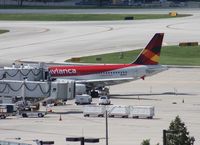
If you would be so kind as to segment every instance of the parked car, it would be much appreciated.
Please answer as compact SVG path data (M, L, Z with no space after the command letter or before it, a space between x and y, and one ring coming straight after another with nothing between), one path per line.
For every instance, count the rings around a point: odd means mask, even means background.
M79 105L80 104L91 104L92 100L92 97L90 95L86 94L81 94L83 95L76 95L75 98L75 104Z
M108 96L101 96L99 99L99 105L110 105L111 103L111 102Z

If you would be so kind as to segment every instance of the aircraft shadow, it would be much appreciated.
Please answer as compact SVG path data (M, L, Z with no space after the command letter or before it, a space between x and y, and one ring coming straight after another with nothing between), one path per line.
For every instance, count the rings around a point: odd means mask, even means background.
M110 98L117 99L126 99L141 100L150 100L161 101L161 99L147 98L144 97L147 96L164 96L168 95L169 97L169 95L173 96L178 95L193 95L195 94L183 93L178 93L170 92L166 92L164 93L150 93L152 94L148 93L144 93L130 94L112 94L111 93Z

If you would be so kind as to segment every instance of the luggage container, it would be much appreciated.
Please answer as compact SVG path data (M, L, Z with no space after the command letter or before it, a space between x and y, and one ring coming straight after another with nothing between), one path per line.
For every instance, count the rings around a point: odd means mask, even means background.
M84 105L83 111L84 117L89 117L91 115L101 117L103 117L106 111L106 107L104 106L89 105L85 106Z
M129 117L134 118L147 118L152 119L155 114L154 109L155 111L154 106L129 106L130 110L130 112Z
M129 114L129 107L127 106L109 106L107 110L108 110L108 116L111 117L117 117L128 118Z

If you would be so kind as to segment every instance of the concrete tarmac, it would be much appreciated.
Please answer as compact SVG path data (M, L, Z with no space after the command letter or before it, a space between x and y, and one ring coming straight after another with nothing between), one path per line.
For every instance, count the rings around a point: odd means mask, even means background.
M155 116L153 119L111 118L108 119L109 125L109 145L139 145L143 139L149 139L152 145L158 143L162 144L162 129L168 129L170 123L178 114L185 123L191 136L194 136L196 140L194 145L199 145L200 141L200 119L199 115L200 111L200 92L199 87L200 85L199 68L189 68L185 69L181 68L173 68L159 74L145 79L123 84L110 87L112 104L117 105L151 105L155 106ZM83 106L76 106L73 100L67 102L67 105L63 106L57 106L52 108L53 111L62 113L62 121L59 122L60 114L50 114L43 118L20 118L12 117L5 120L0 120L0 140L5 140L25 142L34 144L32 140L38 139L41 140L54 140L56 145L62 145L66 144L71 145L75 145L80 143L72 143L64 141L66 137L78 137L82 136L90 138L100 138L100 142L99 145L105 145L105 118L91 117L83 117L81 111ZM93 104L98 103L98 99L93 99ZM17 140L14 138L19 138L20 136L21 140ZM45 110L45 107L40 109Z
M164 45L178 45L179 42L192 41L200 41L199 32L200 14L199 10L194 9L180 9L176 12L187 14L194 14L191 17L177 18L153 20L113 21L98 21L76 22L78 21L70 22L44 22L40 21L36 22L28 21L0 21L0 29L7 29L11 32L0 35L0 58L3 60L19 60L30 61L61 62L72 57L77 57L98 54L120 51L123 51L144 48L156 32L165 32ZM123 10L125 11L119 10L121 12L143 13L141 10ZM159 10L144 10L145 13L159 13ZM160 10L160 13L167 13L172 11L168 9L166 10ZM97 10L95 11L99 12L102 10ZM117 10L113 10L114 14Z

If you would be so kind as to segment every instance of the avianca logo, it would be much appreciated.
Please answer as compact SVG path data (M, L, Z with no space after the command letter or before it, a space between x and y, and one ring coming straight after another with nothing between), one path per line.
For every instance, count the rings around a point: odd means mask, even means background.
M50 69L49 73L52 75L63 75L72 74L76 74L77 73L76 69L59 69L55 68L57 69Z

